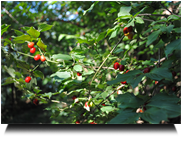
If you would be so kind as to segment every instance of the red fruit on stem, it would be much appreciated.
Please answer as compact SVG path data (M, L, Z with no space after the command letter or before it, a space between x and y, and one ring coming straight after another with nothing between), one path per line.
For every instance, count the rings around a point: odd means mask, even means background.
M120 65L119 68L120 71L124 71L124 65Z
M104 106L105 106L105 104L101 104Z
M34 46L34 42L29 42L28 45L29 48L32 48Z
M37 62L40 58L40 55L38 53L35 57L34 55L34 58Z
M123 30L124 35L125 34L128 33L128 27L125 27Z
M32 77L28 76L25 78L25 82L28 83L31 81L31 78Z
M96 123L93 121L94 122L90 122L90 124L98 124Z
M78 72L77 71L77 76L81 76L82 74Z
M116 71L119 67L119 63L117 61L116 63L114 63L113 67Z
M124 74L128 73L129 71L128 69Z
M172 91L176 91L176 86L173 86L172 89Z
M33 102L36 106L37 105L39 104L39 101L36 99L34 99Z
M44 55L40 55L42 56L40 58L43 63L46 59Z
M155 81L155 84L158 84L158 81Z
M76 124L80 124L80 121L78 120L77 119Z
M37 48L33 47L30 49L30 53L35 53L36 49Z
M133 27L131 26L130 27L129 26L127 30L129 31L127 32L132 32L133 31Z
M150 68L148 67L144 69L143 73L149 73L150 72Z
M125 80L124 82L120 82L123 84L127 84L127 82Z
M174 70L172 73L173 77L175 77L176 76L176 72Z
M75 96L72 96L73 101L74 100L78 97L74 95Z
M140 109L140 113L143 113L143 111L144 110Z

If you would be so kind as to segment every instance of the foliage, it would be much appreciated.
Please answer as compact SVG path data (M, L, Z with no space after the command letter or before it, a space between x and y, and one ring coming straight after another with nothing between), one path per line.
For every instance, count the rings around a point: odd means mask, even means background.
M180 93L181 71L181 24L181 10L180 3L167 2L145 1L140 2L134 1L128 1L118 2L114 1L108 2L101 1L97 2L86 1L80 2L68 1L32 2L2 2L1 49L2 63L2 78L1 83L2 89L7 89L9 85L13 85L20 95L18 99L25 101L29 99L32 103L35 98L39 100L39 104L44 106L45 110L50 111L51 115L52 123L74 123L78 121L85 124L90 123L94 121L98 124L136 124L141 119L143 123L158 124L164 121L171 123L170 118L178 118L181 114L181 97ZM46 62L36 61L33 59L36 54L45 55ZM34 54L29 53L29 49L27 44L34 41L36 50ZM125 66L124 71L115 70L112 65L116 62ZM124 27L133 26L132 36L123 33ZM32 76L29 84L23 80L28 76ZM143 70L149 66L151 72L143 73ZM167 12L169 7L175 8L174 12ZM2 93L3 99L7 99L6 93ZM172 92L172 86L176 86L177 90ZM173 76L171 71L175 71L177 75ZM82 74L79 77L77 71ZM126 81L126 85L120 83ZM76 99L71 98L76 95ZM88 106L84 105L88 101ZM142 114L138 111L142 109Z

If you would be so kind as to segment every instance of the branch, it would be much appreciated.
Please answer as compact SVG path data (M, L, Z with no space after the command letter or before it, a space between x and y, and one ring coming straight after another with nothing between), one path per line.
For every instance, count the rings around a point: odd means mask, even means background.
M24 26L16 20L4 7L2 7L9 16L10 17L18 24L22 26Z

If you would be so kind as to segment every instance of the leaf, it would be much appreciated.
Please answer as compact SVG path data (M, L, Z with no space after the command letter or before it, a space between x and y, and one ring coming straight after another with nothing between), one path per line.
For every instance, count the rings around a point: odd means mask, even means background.
M82 66L80 65L76 65L72 68L76 70L74 71L82 71Z
M161 109L153 107L148 109L145 111L146 112L140 114L142 119L144 119L144 120L149 122L153 124L158 124L163 120L168 120L167 117L167 113Z
M46 52L47 50L47 45L45 45L42 41L40 37L37 43L37 45L42 51Z
M139 118L139 114L135 112L134 112L131 110L120 110L118 115L109 121L107 124L134 124L136 120L137 121Z
M30 36L34 38L38 38L40 36L40 32L33 27L30 27L29 31L28 29L27 32Z
M111 106L103 106L101 109L102 112L109 112L115 110L115 108Z
M165 43L161 40L154 46L155 47L152 49L161 48L163 47Z
M96 42L95 41L94 39L90 40L83 39L77 38L77 43L81 43L79 44L83 43L87 43L88 45L92 45Z
M134 15L134 17L135 17L142 12L147 8L149 7L147 6L144 7L144 8Z
M44 75L41 71L37 70L36 69L33 73L35 77L41 77L39 78L44 79Z
M2 25L1 28L1 35L2 37L3 33L7 31L9 27L10 26L12 25Z
M115 30L115 32L114 30L109 38L109 40L112 38L116 37L117 34L117 30Z
M16 63L18 68L23 68L21 69L29 70L30 69L30 65L28 64L24 61L17 60Z
M19 36L24 35L24 33L18 30L15 30L14 28L14 32Z
M167 67L161 67L159 68L155 68L150 71L150 72L145 74L146 76L154 80L160 81L162 79L172 80L171 81L173 80L172 74Z
M181 33L181 27L179 28L174 28L173 30L177 33Z
M159 34L160 34L160 30L156 31L155 31L147 37L146 47L147 46L149 45L157 39Z
M7 77L9 78L6 78L5 82L0 85L3 86L4 86L15 82L12 77Z
M13 41L16 43L24 43L26 41L30 41L31 39L32 38L28 35L20 35L22 36L15 37Z
M131 15L130 14L129 12L130 12L132 7L130 6L124 6L120 8L120 12L118 13L118 17L127 15Z
M179 20L180 20L180 17L179 17L175 15L171 15L167 18L169 22L171 19L172 21Z
M46 97L48 97L50 99L52 95L52 93L50 91L49 93L45 93L41 96Z
M55 60L59 59L66 60L71 60L73 58L71 56L64 54L56 54L51 57Z
M178 40L175 40L167 45L165 49L165 54L167 58L168 54L172 53L174 49L175 50L181 50L181 39L176 39Z
M58 38L58 41L60 41L67 35L63 34L60 34Z
M106 32L107 31L100 33L96 41L98 42L104 38L105 38Z
M118 95L117 99L116 97L117 102L119 102L120 103L119 108L137 108L141 106L144 102L143 100L137 97L133 94L126 92L128 93Z
M83 75L89 75L95 73L93 70L89 70L88 72L84 72Z
M49 77L54 77L55 81L61 82L61 81L70 77L71 77L70 72L57 72L53 74Z
M119 53L125 50L122 49L124 48L121 48L116 50L112 53Z
M145 75L141 75L133 78L132 77L128 79L127 80L128 83L131 84L131 85L133 89L137 86L138 86L138 84L142 79L144 76Z
M93 9L93 7L100 1L97 1L95 2L91 5L89 9L85 10L83 14L84 15L89 11Z
M140 24L144 24L144 23L143 19L139 17L135 17L135 22Z
M39 24L38 28L38 32L39 31L41 32L46 31L51 29L53 25L49 25L44 23L40 23L42 24Z

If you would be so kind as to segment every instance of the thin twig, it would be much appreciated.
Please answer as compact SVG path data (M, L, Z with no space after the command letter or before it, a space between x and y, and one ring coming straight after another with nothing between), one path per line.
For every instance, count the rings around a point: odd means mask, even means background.
M10 17L18 24L22 26L24 26L16 20L8 11L9 10L7 10L3 7L1 8L5 10L5 11L9 16Z

